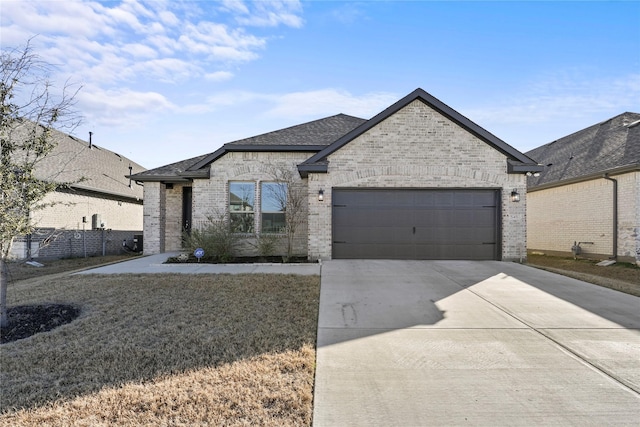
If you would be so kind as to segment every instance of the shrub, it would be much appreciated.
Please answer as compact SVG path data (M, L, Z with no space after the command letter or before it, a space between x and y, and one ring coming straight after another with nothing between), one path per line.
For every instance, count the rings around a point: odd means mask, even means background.
M191 252L198 248L202 248L205 252L205 258L220 262L226 262L230 261L234 258L239 237L240 236L231 232L226 216L222 215L207 217L207 221L202 226L183 233L183 247Z
M260 256L265 257L269 257L274 256L276 251L276 247L280 240L281 240L281 236L270 234L261 234L256 237L256 247Z

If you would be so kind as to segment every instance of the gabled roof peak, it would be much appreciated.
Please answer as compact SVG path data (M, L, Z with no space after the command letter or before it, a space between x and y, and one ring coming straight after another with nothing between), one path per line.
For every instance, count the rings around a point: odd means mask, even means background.
M298 169L302 176L306 176L310 172L324 171L321 165L328 156L350 142L357 137L380 123L414 101L419 100L454 122L505 155L510 160L509 167L510 172L520 172L519 168L523 167L528 170L536 171L540 168L533 160L511 146L428 93L420 87L413 91L375 116L350 132L300 165Z

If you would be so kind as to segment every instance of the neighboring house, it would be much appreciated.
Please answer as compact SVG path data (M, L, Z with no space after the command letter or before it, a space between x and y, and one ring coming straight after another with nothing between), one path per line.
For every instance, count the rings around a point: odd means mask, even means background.
M69 188L62 188L47 195L42 203L53 205L30 213L31 220L37 228L32 235L16 238L12 248L12 257L53 258L115 254L123 252L123 240L132 249L135 235L142 235L143 188L124 176L134 173L143 172L145 168L125 157L94 144L54 130L51 136L58 144L36 167L36 176L41 179L63 183L72 182ZM24 122L16 132L23 132L35 125L31 122Z
M533 176L528 178L528 202L527 206L528 246L529 250L561 255L571 255L577 245L581 256L597 258L612 258L640 264L640 114L627 112L532 150L526 154L545 167L538 177Z
M274 169L293 172L292 185L304 191L304 220L297 232L294 253L313 260L338 258L519 260L526 258L526 232L525 215L526 173L541 171L537 163L422 90L417 89L368 121L341 114L227 144L215 152L133 175L133 179L144 183L144 234L145 254L181 250L181 231L206 222L207 216L225 214L232 230L249 240L262 233L274 233L273 223L282 223L285 212L274 212L270 189L274 184ZM512 193L520 198L519 202L512 201Z

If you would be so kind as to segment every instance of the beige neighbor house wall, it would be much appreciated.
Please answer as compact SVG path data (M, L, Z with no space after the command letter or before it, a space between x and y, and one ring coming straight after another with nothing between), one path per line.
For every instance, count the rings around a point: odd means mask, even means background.
M534 190L529 193L527 210L528 250L561 255L572 255L571 248L575 242L590 242L581 244L582 256L598 258L609 258L613 253L613 183L603 178L589 180L540 190ZM613 176L618 182L618 239L617 252L620 260L632 262L640 262L640 171Z
M92 215L98 214L106 228L117 230L141 231L143 227L143 208L142 201L137 203L101 196L96 196L78 192L60 192L56 191L48 194L42 202L46 204L53 203L54 205L32 213L32 218L37 227L64 229L83 229L82 218L86 217L87 222L84 227L91 228Z
M526 182L524 174L507 174L507 157L420 101L416 100L330 155L327 174L310 173L308 178L309 192L309 258L314 259L330 259L332 255L331 236L332 219L331 190L339 187L414 188L477 188L500 189L502 193L502 260L518 260L526 258L526 231L525 220L526 198ZM515 188L521 195L521 202L510 202L510 193ZM324 201L318 201L317 193L320 189L324 190Z
M87 255L113 254L122 252L122 240L131 241L135 235L143 230L143 208L142 201L134 202L123 198L111 197L75 190L50 192L41 203L51 206L31 212L31 219L36 228L31 236L20 236L14 240L11 252L11 258L22 259L26 257L49 259ZM92 218L93 214L98 214L107 234L103 236L100 231L92 232ZM87 223L82 223L84 217Z

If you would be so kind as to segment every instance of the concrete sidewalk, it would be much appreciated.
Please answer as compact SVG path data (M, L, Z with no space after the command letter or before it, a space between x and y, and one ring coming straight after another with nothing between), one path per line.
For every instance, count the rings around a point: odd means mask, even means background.
M74 274L126 274L130 273L141 274L165 274L169 273L192 274L235 274L258 273L281 274L320 275L321 263L309 263L281 264L275 263L253 264L219 264L197 263L179 263L163 264L168 258L178 255L180 252L168 252L161 254L142 256L125 261L82 271Z
M313 423L314 427L335 426L554 425L637 425L640 421L640 298L514 263L455 261L345 261L325 261L322 271Z

